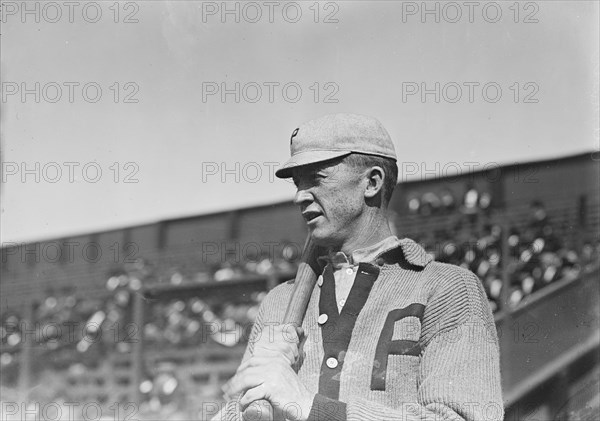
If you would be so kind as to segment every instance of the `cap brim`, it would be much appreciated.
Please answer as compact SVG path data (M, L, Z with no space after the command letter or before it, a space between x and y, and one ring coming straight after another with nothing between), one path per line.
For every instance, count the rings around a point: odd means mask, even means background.
M275 173L276 177L284 179L292 177L292 170L295 168L311 164L322 162L341 157L351 154L351 151L341 150L335 151L308 151L299 153L293 156L279 169Z

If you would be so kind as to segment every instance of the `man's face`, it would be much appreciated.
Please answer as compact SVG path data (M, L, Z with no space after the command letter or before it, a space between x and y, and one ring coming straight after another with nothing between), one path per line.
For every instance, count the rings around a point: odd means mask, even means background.
M326 246L341 247L350 241L359 230L360 219L365 207L364 194L367 183L359 170L348 165L342 159L300 167L293 170L293 178L297 191L294 201L300 208L302 215L307 223L312 240L319 246Z

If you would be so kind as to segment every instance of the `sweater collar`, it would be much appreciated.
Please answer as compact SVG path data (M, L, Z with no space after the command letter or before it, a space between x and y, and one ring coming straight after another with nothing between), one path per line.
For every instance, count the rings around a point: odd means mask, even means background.
M406 261L412 265L421 267L425 267L433 259L421 246L409 238L399 239L396 236L392 235L379 242L364 248L357 249L348 256L342 252L331 252L327 255L319 257L319 261L326 263L331 263L334 268L337 268L349 265L356 265L360 263L370 263L374 262L383 255L395 249L399 248Z

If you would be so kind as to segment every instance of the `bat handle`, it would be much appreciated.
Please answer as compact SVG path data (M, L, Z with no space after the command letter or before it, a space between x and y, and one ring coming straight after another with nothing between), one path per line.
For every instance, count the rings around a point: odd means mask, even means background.
M262 399L251 403L242 414L242 419L245 421L274 421L274 412L273 408L268 400Z

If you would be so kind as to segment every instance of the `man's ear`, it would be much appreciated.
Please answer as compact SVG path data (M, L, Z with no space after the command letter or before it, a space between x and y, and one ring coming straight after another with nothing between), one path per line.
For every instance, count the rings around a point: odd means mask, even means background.
M367 170L365 175L367 178L368 183L365 192L365 198L371 199L372 198L382 191L385 178L385 174L382 168L378 166L373 166Z

